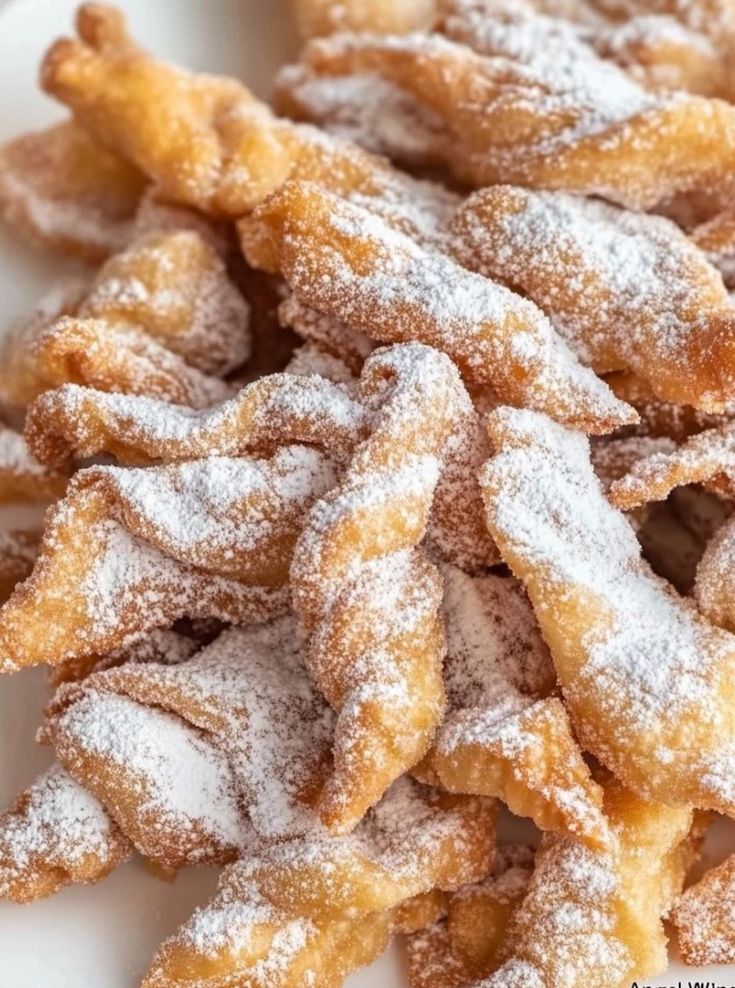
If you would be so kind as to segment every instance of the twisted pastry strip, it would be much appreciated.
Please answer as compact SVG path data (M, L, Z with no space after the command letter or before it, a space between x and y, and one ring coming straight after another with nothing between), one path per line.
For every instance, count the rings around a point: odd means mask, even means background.
M44 728L44 738L53 742L59 761L72 778L93 796L138 851L162 868L173 870L195 863L225 863L238 858L248 828L228 759L208 737L171 713L159 711L121 695L94 691L94 675L85 690L67 709L56 713Z
M446 919L422 929L409 937L407 942L408 988L467 988L491 972L496 960L496 954L515 909L524 896L532 873L534 853L528 845L499 845L493 870L482 883L465 887L451 897L448 904Z
M122 15L113 8L98 4L82 4L75 24L81 40L61 39L51 47L41 68L42 87L71 108L76 120L108 147L115 149L149 176L167 200L197 207L209 214L233 217L244 215L293 174L321 183L343 195L369 200L373 209L414 237L432 240L457 204L457 196L431 183L418 181L393 170L386 162L346 142L330 138L319 131L274 118L269 108L234 79L191 73L155 60L136 46L127 35Z
M454 889L485 874L492 861L493 805L477 799L440 794L405 779L396 783L362 823L356 833L348 837L313 836L283 844L266 846L224 871L217 896L161 947L144 984L147 988L222 987L236 983L244 988L265 988L276 983L284 988L313 980L321 986L337 987L348 972L378 954L396 928L415 922L411 900L434 889Z
M45 466L32 455L23 437L18 433L0 423L0 503L11 501L36 501L55 500L63 495L68 479L68 471L60 465L56 467Z
M347 3L330 0L293 0L294 13L299 27L304 37L322 36L346 29L392 34L407 32L429 24L434 10L434 0L351 0Z
M466 270L439 253L426 250L367 211L305 182L290 182L238 226L246 256L255 267L266 267L276 261L295 296L302 302L382 342L418 340L448 352L470 384L492 389L501 401L530 405L591 432L605 431L632 420L630 409L615 400L600 379L578 365L538 308L508 290Z
M559 698L548 696L556 683L552 663L525 595L514 580L492 575L472 578L452 567L444 566L444 609L448 647L444 676L449 708L429 754L418 770L421 777L435 778L450 791L501 797L515 814L532 817L539 828L571 833L582 842L598 847L607 838L607 828L601 812L602 792L594 783L571 730L566 712Z
M611 23L593 16L585 26L558 18L582 19L576 11L544 9L555 5L523 0L442 0L440 30L454 40L468 45L483 55L524 58L533 57L535 64L555 57L557 68L560 63L593 58L590 47L601 57L614 61L641 85L654 90L684 90L707 96L730 96L732 91L727 64L733 24L729 39L713 29L713 24L694 23L692 18L678 17L684 10L652 9L650 3L631 5L623 21ZM555 69L550 62L547 71Z
M102 720L111 695L133 701L157 715L164 711L181 719L187 727L199 731L228 763L233 789L240 804L248 811L254 829L263 837L279 839L318 830L318 821L312 809L330 766L334 716L308 675L304 663L304 642L291 615L267 625L227 630L203 650L176 663L155 661L127 663L99 671L77 684L59 690L52 709L50 738L64 749L58 752L77 778L108 806L119 805L130 787L122 758L113 756L120 764L108 780L84 764L84 755L93 752L97 737L79 716L80 708L94 709ZM136 808L123 805L122 813L133 819L119 819L126 834L139 825Z
M692 405L707 412L722 412L732 395L735 382L735 311L718 273L675 225L664 218L625 211L598 201L554 192L541 192L501 185L474 194L460 207L453 224L461 263L524 294L542 307L582 361L599 373L630 369L663 401Z
M80 682L92 673L127 664L149 663L174 664L182 662L191 656L198 648L197 640L189 634L185 634L168 629L156 629L146 636L135 641L131 645L113 651L101 656L94 655L66 661L48 670L48 681L54 688L66 683ZM193 633L193 624L189 621L189 631Z
M301 58L309 74L336 79L371 74L403 91L416 102L418 114L431 113L442 125L435 128L428 161L446 163L458 179L479 187L503 182L599 195L634 209L651 209L692 193L708 198L711 212L721 207L732 195L732 165L735 154L735 108L723 102L686 94L654 94L646 91L612 63L601 59L582 44L568 50L562 67L545 52L508 50L503 57L488 57L438 35L414 35L398 38L346 34L309 42ZM386 129L383 150L400 157L404 150L404 132ZM311 104L309 118L319 121L318 105Z
M301 447L284 447L268 461L216 458L151 469L92 468L76 474L66 497L49 514L37 564L30 578L18 588L0 611L0 653L5 671L42 662L55 665L65 660L114 651L145 632L170 625L179 617L214 617L239 624L259 620L283 609L283 593L262 587L278 587L285 581L294 540L302 527L302 510L335 482L331 463L319 452Z
M634 463L626 474L612 484L609 493L611 501L619 507L627 509L641 504L665 499L674 488L688 484L704 483L731 501L735 496L735 423L727 422L718 428L707 429L692 436L670 452L658 452L643 458Z
M248 326L249 310L246 302L228 278L224 263L212 246L194 229L155 231L138 237L126 250L109 258L94 280L78 311L79 317L105 320L109 323L136 326L203 373L223 376L243 363L249 354Z
M438 572L417 548L423 537L448 440L470 403L452 363L437 351L415 344L379 352L367 363L360 383L360 398L376 413L371 434L355 451L349 467L336 488L316 504L294 552L291 573L294 606L310 639L309 667L328 701L338 712L334 750L335 768L319 806L323 821L333 830L348 831L380 797L392 782L424 755L443 708L441 665L444 648L439 613L441 595Z
M639 795L677 805L692 805L735 813L735 792L729 767L735 748L735 712L731 700L735 639L708 622L642 561L638 542L628 522L606 500L590 464L587 445L584 439L531 412L503 409L490 415L491 439L498 454L482 469L481 482L489 526L505 560L525 585L554 662L569 714L581 743Z
M135 167L100 145L73 122L64 122L41 131L26 134L0 147L0 212L6 222L34 244L81 257L92 262L100 261L125 245L130 235L133 218L145 185L145 178Z
M699 835L690 836L692 810L643 801L614 783L608 783L604 807L615 837L608 848L594 851L557 834L544 837L525 898L515 911L499 952L505 963L492 975L476 984L476 988L515 988L523 983L545 988L628 988L632 978L663 971L668 963L665 932L662 921L682 887L685 874L693 859Z
M150 399L104 394L72 386L43 394L29 410L25 429L32 448L46 463L63 464L71 455L90 456L102 452L114 453L122 462L172 461L219 454L240 455L247 451L261 452L283 442L301 442L318 445L340 460L349 455L357 442L369 433L372 415L351 393L354 383L347 374L349 387L336 385L320 377L296 375L292 373L266 376L245 387L235 398L211 412L199 413ZM428 536L442 556L470 570L497 561L497 552L484 526L476 471L488 452L486 436L472 407L467 403L456 421L436 493ZM367 365L384 359L376 354Z
M19 802L19 809L0 819L0 895L28 899L56 891L63 883L101 879L118 861L101 854L106 842L128 848L127 834L138 849L164 868L206 860L229 861L252 836L245 809L262 835L279 838L315 829L316 819L310 807L328 768L333 716L305 671L300 638L292 616L268 625L227 631L196 655L194 641L172 632L158 632L129 650L103 658L90 670L78 670L83 679L60 688L48 710L41 738L54 744L66 768L54 767L50 782L44 775ZM94 825L86 830L81 817Z
M236 457L252 451L261 452L291 441L321 446L340 457L350 452L356 442L366 434L369 423L365 410L344 387L316 377L304 377L288 374L271 374L246 385L234 398L211 410L197 411L145 397L108 394L71 385L41 395L29 410L26 423L27 441L44 463L64 464L72 455L84 457L107 451L123 462L145 463L156 461L190 460L214 455Z
M127 250L110 258L90 286L69 285L42 302L33 317L10 334L1 348L4 361L0 375L0 393L8 401L25 404L47 388L74 381L113 391L157 395L164 399L198 407L207 407L231 395L231 388L211 374L222 374L243 363L249 352L249 307L229 279L215 248L195 230L176 230L140 235Z
M94 882L102 879L132 854L132 845L109 817L100 803L74 780L60 765L54 765L22 793L10 811L0 818L0 898L20 902L26 902L51 895L70 882Z

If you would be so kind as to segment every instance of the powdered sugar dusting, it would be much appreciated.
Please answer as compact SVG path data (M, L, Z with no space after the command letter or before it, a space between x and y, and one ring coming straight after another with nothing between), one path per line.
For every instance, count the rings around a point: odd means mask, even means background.
M37 779L22 796L15 808L0 819L0 897L23 898L24 887L32 894L34 881L47 875L52 882L57 869L71 876L78 871L84 872L93 858L100 875L129 854L129 845L98 801L70 777L61 766L55 765Z
M530 412L505 410L493 414L491 428L501 451L485 468L482 476L490 527L503 553L526 583L538 618L550 643L564 693L584 743L622 777L674 799L674 787L711 805L731 805L734 789L721 773L704 778L735 745L735 723L720 690L721 676L727 676L735 649L735 639L704 622L690 602L679 598L667 584L655 577L640 557L640 548L627 521L607 503L594 476L585 440ZM687 768L673 754L682 741L669 725L680 716L697 725L687 742ZM570 600L577 600L589 618L572 630L568 622ZM580 648L584 660L572 659L568 648Z

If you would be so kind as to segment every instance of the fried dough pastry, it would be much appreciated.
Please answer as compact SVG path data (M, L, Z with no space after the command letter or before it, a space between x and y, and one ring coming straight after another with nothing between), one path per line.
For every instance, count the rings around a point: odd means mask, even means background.
M181 719L190 728L205 733L207 740L228 762L238 801L246 808L255 831L264 838L282 839L318 829L318 820L312 809L330 766L334 716L307 673L304 661L304 643L293 616L289 615L268 624L227 630L201 651L178 662L128 662L95 672L80 683L60 690L54 703L50 734L59 749L58 737L65 737L59 754L75 776L108 806L121 803L123 794L132 788L123 759L110 752L118 767L104 776L91 759L96 739L86 730L91 720L77 721L78 703L95 709L103 719L110 694L126 698L159 714L162 710ZM131 834L137 823L120 819L124 831ZM123 804L122 813L134 813Z
M68 481L68 471L62 466L52 468L44 465L35 458L30 451L23 436L0 422L0 503L19 501L40 501L55 500L63 495Z
M628 508L653 501L664 500L675 487L702 482L730 501L735 499L735 423L727 422L718 428L704 430L690 437L670 452L657 452L634 463L626 474L611 485L609 495L613 503L619 507Z
M69 776L61 766L56 765L40 776L18 799L10 811L0 818L0 898L22 903L51 895L70 882L92 882L100 880L131 855L132 846L96 799Z
M732 701L735 637L712 625L664 581L654 575L640 555L640 547L628 522L606 499L590 463L586 440L533 412L502 409L488 416L491 441L498 454L483 468L480 477L489 528L506 562L525 586L551 653L570 717L581 744L642 798L666 800L668 805L691 805L735 813L735 791L729 766L735 752L735 708Z
M55 665L68 659L108 653L156 628L169 627L178 617L212 617L239 624L265 619L283 608L285 597L277 588L286 581L293 544L305 521L304 510L335 483L332 463L315 449L284 446L269 460L216 458L147 469L95 467L77 473L65 497L48 513L38 561L29 579L19 586L0 612L0 665L6 672L40 662Z
M679 950L685 963L694 966L713 964L735 964L735 927L732 914L733 893L735 889L735 857L731 856L716 867L709 869L701 879L685 891L673 908L671 918L676 934Z
M690 835L692 810L643 801L612 781L606 788L605 810L615 838L607 849L591 850L565 836L545 835L525 897L515 911L500 948L501 966L475 988L515 988L523 983L546 988L628 988L632 978L662 972L667 966L666 936L661 922L679 893L694 853Z
M447 565L442 569L445 583L444 606L448 651L444 674L447 697L447 714L437 733L433 747L418 771L422 778L435 779L449 791L498 796L518 815L530 816L539 827L573 834L583 842L598 845L606 839L607 829L601 812L602 792L594 782L571 731L565 709L559 699L549 695L556 684L553 665L529 603L520 585L512 578L490 574L473 578Z
M373 959L381 951L401 921L394 911L408 905L404 921L411 918L410 900L435 889L451 890L484 876L493 862L493 807L491 801L441 794L404 778L394 784L353 835L342 837L315 835L259 849L223 872L218 894L161 947L144 982L145 988L172 988L176 986L219 988L233 984L246 988L305 984L310 980L326 988L337 988L350 970Z
M528 845L508 845L498 846L493 872L480 884L466 886L450 898L446 918L411 935L407 941L408 988L467 988L492 971L498 949L513 911L524 895L532 873L534 853Z
M120 461L139 463L193 459L215 454L237 456L247 452L263 453L282 443L298 442L318 445L342 462L348 458L357 443L369 434L372 415L354 392L354 385L336 385L323 377L271 374L245 386L235 398L211 411L198 413L153 399L106 394L70 385L40 396L28 412L25 430L32 448L47 464L63 464L72 456L91 456L101 452L113 453ZM486 530L481 529L482 508L475 472L487 455L488 445L479 418L468 401L457 417L434 500L428 536L442 556L470 570L497 562L497 552ZM376 374L390 360L389 351L374 354L365 366L365 375Z
M270 110L235 79L192 73L158 61L134 45L126 33L121 13L101 4L83 4L76 19L80 40L62 39L51 47L40 70L44 89L70 107L76 119L97 138L132 161L153 181L157 190L169 201L198 208L209 215L238 217L249 211L293 175L322 183L342 195L368 199L375 209L414 236L431 239L456 205L457 197L435 184L417 181L392 169L384 160L313 129L275 118Z
M43 735L55 745L58 757L75 779L99 799L139 850L159 865L175 869L200 860L233 861L256 837L279 840L320 829L311 807L329 770L334 716L305 671L302 641L292 616L265 625L228 630L200 652L178 663L129 663L97 672L58 691ZM175 760L176 743L184 754ZM158 774L164 781L153 785Z
M669 219L626 211L596 200L554 192L542 192L500 185L474 194L461 206L453 224L461 263L518 291L540 305L583 363L602 373L627 369L648 385L658 399L721 413L732 397L735 380L735 349L732 344L735 310L718 273L691 242Z
M26 134L0 147L0 212L6 221L34 244L79 256L88 261L99 261L123 247L130 236L133 218L146 183L143 175L123 158L104 148L73 122L65 122L38 132Z
M363 406L349 390L322 378L272 373L245 386L235 397L213 409L197 411L151 398L107 393L71 385L41 395L29 409L26 425L27 441L43 463L63 464L73 456L88 457L103 452L113 453L122 463L175 462L217 456L237 457L249 452L264 453L280 445L297 442L328 448L332 456L343 459L369 431L369 418Z
M732 38L724 37L708 25L677 17L673 10L651 10L651 3L640 3L630 9L625 20L611 22L593 15L582 24L572 22L582 20L577 10L545 10L556 5L515 0L444 0L439 4L442 15L439 29L454 40L467 44L484 55L532 58L589 58L584 49L589 45L602 57L614 61L645 88L657 90L684 90L706 96L728 98L733 92L727 61Z
M714 623L731 631L735 631L735 610L733 592L733 562L735 551L735 522L731 516L716 532L707 545L697 568L695 587L695 594L698 605L704 614Z
M25 404L45 390L70 381L122 393L147 394L194 407L208 407L229 397L233 390L218 377L243 363L249 352L248 305L231 282L215 249L192 229L150 233L136 240L129 249L110 258L89 287L64 286L41 304L29 320L18 325L3 342L0 395L13 404Z
M526 45L522 52L512 44L502 57L481 55L465 45L437 35L414 34L404 38L343 34L310 42L301 57L308 75L331 78L334 87L343 84L349 101L352 78L373 75L413 98L418 116L432 114L434 136L425 164L446 164L458 180L479 187L503 182L600 196L633 209L653 209L696 193L711 214L727 203L732 193L731 169L735 151L735 108L722 101L682 93L658 94L643 89L621 69L576 39L561 52ZM400 129L385 128L383 151L400 159L408 142L411 162L416 163L414 137ZM333 88L324 119L318 100L305 109L302 117L327 125L339 102Z
M500 401L530 405L590 432L604 432L634 420L632 410L616 401L601 380L577 363L542 313L531 303L483 277L467 271L445 256L425 249L362 208L305 182L290 182L239 225L244 251L252 266L271 270L280 268L294 295L302 302L381 342L417 340L445 351L455 360L469 384L491 389Z
M349 831L400 775L419 761L426 752L443 709L442 664L445 649L440 617L441 591L439 573L418 547L425 534L433 498L450 438L470 404L455 367L442 353L414 344L381 351L367 363L361 379L360 396L376 416L369 437L357 447L339 484L315 505L294 551L290 574L294 606L310 639L308 662L317 684L338 714L335 733L334 770L321 798L320 811L325 825L335 831Z
M298 25L304 37L322 36L346 29L391 34L400 34L428 25L434 11L434 0L349 0L345 3L332 0L293 0L293 6Z
M183 661L191 656L199 647L198 641L191 635L169 629L158 629L126 646L101 656L95 655L69 660L49 669L47 674L50 685L57 687L64 683L81 681L92 673L126 664L148 663L175 664Z
M213 247L194 230L174 230L169 232L155 231L138 239L126 250L111 257L100 270L78 312L79 317L105 320L112 325L131 325L139 328L204 373L222 376L244 363L249 352L247 303L227 277L224 264Z

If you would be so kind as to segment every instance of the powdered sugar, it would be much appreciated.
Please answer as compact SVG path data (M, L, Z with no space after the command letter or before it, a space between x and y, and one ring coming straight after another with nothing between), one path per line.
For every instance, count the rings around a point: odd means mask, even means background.
M97 800L71 778L61 766L55 765L37 779L23 795L14 809L0 819L0 896L21 899L34 894L34 881L55 883L58 870L71 876L81 871L81 877L92 878L94 874L86 874L93 860L100 876L129 854L128 843Z
M692 604L681 599L642 562L637 541L625 519L605 502L591 467L585 440L530 412L505 411L494 414L492 429L501 451L486 467L482 476L490 527L505 557L525 580L538 618L550 643L564 693L583 742L611 767L651 793L666 792L671 799L678 784L691 800L693 786L700 801L729 806L730 787L702 781L735 730L734 722L718 686L720 674L729 667L735 641L700 618ZM694 726L687 744L687 763L671 765L671 746L681 752L681 737L672 735L672 719L685 718ZM583 661L571 659L570 648L580 648ZM576 614L573 632L567 615Z

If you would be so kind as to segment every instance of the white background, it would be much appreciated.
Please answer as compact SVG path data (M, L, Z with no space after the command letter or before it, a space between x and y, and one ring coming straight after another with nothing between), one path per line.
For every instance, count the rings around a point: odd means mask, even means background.
M216 872L204 869L184 871L171 886L152 878L137 861L123 867L98 886L68 888L52 899L21 907L0 902L0 988L134 988L140 980L158 943L178 926L215 888ZM267 97L274 68L294 52L296 43L286 3L278 0L121 0L137 37L161 55L196 69L239 75L260 94ZM58 34L68 33L75 4L72 0L7 0L0 8L0 141L64 115L62 110L41 94L36 86L37 64L47 44ZM43 672L34 670L0 681L0 809L51 760L48 751L35 745L33 740L46 692ZM0 229L0 330L29 309L53 278L65 270L57 258L43 257ZM403 983L399 953L396 948L374 966L348 979L348 988L399 988ZM662 979L645 979L641 984L660 986L686 982L695 972L675 966ZM735 987L735 967L711 969L717 983Z

